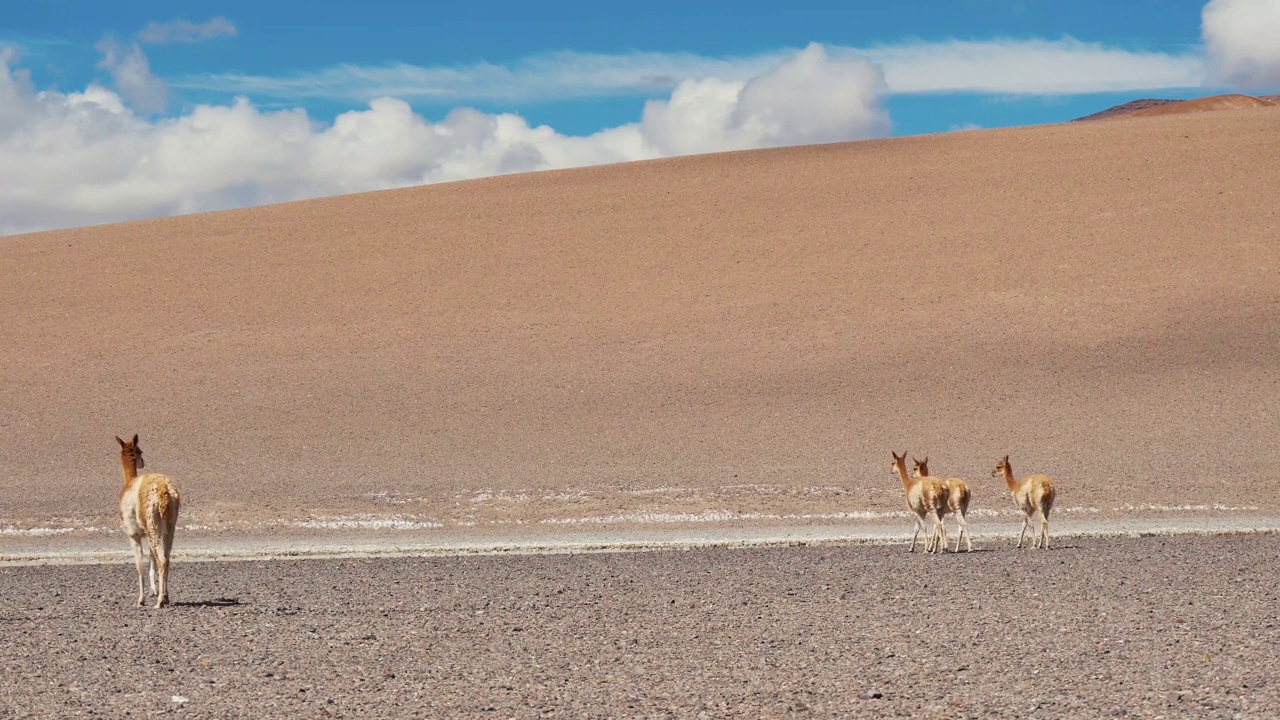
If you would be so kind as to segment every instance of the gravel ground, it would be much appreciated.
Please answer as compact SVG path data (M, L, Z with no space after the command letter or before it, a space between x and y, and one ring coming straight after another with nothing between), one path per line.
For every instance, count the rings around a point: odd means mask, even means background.
M972 554L926 557L897 546L671 551L640 553L181 563L173 570L173 607L161 611L131 607L133 571L127 564L2 568L0 717L131 717L170 714L194 717L974 717L1272 717L1279 705L1276 557L1280 556L1280 535L1130 539L1064 539L1050 552L1017 551L993 540Z

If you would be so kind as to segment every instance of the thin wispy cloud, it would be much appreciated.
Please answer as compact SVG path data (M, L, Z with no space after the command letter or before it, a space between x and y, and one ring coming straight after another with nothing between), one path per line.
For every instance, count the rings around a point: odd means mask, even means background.
M650 53L594 54L563 52L530 57L508 66L488 63L454 66L420 66L403 63L377 66L343 64L314 72L275 76L227 73L187 76L173 80L174 87L288 100L319 99L363 102L378 96L393 96L412 101L513 103L625 95L651 95L669 92L683 81L711 78L739 81L756 76L796 51L789 50L742 56L718 58L686 53ZM1205 79L1205 60L1199 55L1132 51L1066 38L1059 40L1012 40L913 42L867 48L829 47L832 57L863 56L881 67L889 95L952 92L1025 94L1057 94L1199 87Z
M151 73L147 58L137 43L122 43L111 38L104 38L95 46L104 56L96 66L109 72L118 93L130 106L144 113L156 113L164 110L167 100L167 90L164 83Z
M150 44L185 43L196 43L220 37L235 37L238 32L234 24L224 17L215 17L203 23L195 23L181 19L165 22L150 22L139 31L136 37L139 42Z
M795 50L744 57L714 58L685 53L645 53L603 54L560 52L530 57L511 65L487 63L427 67L401 63L374 65L341 64L313 72L302 72L278 76L223 73L185 76L172 81L174 88L211 91L291 100L318 99L364 102L377 97L391 96L413 101L456 102L521 102L626 95L664 95L685 80L707 78L742 81L768 70Z
M960 92L991 94L1024 94L1043 95L1190 88L1202 86L1205 78L1205 62L1198 54L1175 54L1133 51L1065 38L1058 40L1028 40L1002 39L979 41L918 42L848 51L865 55L884 68L886 84L892 94L910 94Z
M136 40L125 42L109 35L102 38L94 47L103 55L95 67L106 72L111 78L110 84L121 101L133 111L145 115L160 113L166 109L169 96L169 86L152 72L147 58L140 43L158 44L163 43L194 43L213 38L234 36L237 32L235 26L225 18L215 17L203 23L178 20L163 23L151 22L135 35ZM6 64L12 64L14 55L0 58Z

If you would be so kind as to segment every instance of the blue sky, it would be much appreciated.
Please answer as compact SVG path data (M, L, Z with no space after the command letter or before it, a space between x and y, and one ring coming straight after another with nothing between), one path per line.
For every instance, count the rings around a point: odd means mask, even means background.
M358 3L229 0L180 6L152 1L47 0L7 3L0 33L0 114L0 167L20 162L23 172L0 170L0 233L154 216L495 174L725 150L1064 121L1138 97L1184 98L1229 91L1280 92L1280 0L955 0L951 2L653 2L631 5L580 2Z

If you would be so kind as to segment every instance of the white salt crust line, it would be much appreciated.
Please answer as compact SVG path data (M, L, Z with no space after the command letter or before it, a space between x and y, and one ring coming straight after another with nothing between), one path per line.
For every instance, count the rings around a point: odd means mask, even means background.
M174 563L215 561L453 556L460 555L549 554L812 546L832 547L907 543L912 531L885 527L843 528L839 527L746 529L617 531L520 538L498 537L479 539L448 538L417 542L394 537L366 538L356 542L337 542L324 538L299 538L203 539L174 549ZM1159 520L1080 521L1060 523L1052 535L1056 543L1068 539L1280 534L1280 517L1260 518L1189 518L1174 526ZM132 559L128 551L79 549L0 554L0 566L128 563ZM1018 535L1019 525L991 531L982 529L974 533L975 549L981 550L983 541L1001 540L1005 545Z
M436 529L444 527L442 523L427 521L417 521L394 518L377 519L351 518L334 518L332 519L311 519L283 524L293 527L312 529L384 529L403 530Z
M539 524L556 526L634 524L690 524L761 520L885 520L911 517L907 511L858 511L827 513L742 513L726 510L714 510L694 513L637 512L575 518L552 518L541 520ZM279 527L309 529L401 530L406 531L443 528L446 524L411 516L385 517L363 515L324 517L293 521L273 521L258 523L180 524L181 531L203 531ZM1204 505L1136 505L1128 504L1111 510L1120 513L1143 512L1177 513L1185 512L1257 512L1258 506ZM94 526L86 527L45 527L23 528L10 524L0 528L0 536L39 537L63 535L73 533L94 534L114 534L119 528ZM1009 509L975 508L967 514L971 517L1021 517L1019 512ZM1055 514L1102 514L1103 509L1090 507L1065 507L1057 510ZM518 520L489 522L488 525L522 525L527 523ZM478 526L476 521L454 521L454 525L468 528Z

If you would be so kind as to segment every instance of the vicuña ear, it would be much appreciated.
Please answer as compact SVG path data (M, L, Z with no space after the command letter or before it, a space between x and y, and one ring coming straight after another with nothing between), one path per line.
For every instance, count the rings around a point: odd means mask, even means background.
M139 441L139 437L138 434L135 434L132 441L133 445L137 446Z
M115 438L122 448L126 446L126 442L117 436L116 435Z

